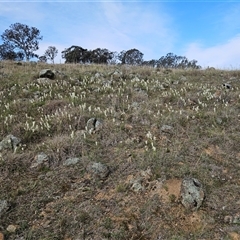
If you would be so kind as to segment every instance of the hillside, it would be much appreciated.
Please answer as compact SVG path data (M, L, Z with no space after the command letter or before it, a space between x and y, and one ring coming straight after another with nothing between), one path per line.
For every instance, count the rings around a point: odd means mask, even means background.
M0 62L0 142L0 239L11 240L44 240L62 239L67 240L132 239L136 240L201 239L240 239L240 71L206 70L171 70L146 67L91 65L49 65L28 63ZM202 199L193 202L193 206L187 207L183 200L183 182L189 178L200 190ZM55 75L53 79L39 78L40 71L47 68L52 69Z

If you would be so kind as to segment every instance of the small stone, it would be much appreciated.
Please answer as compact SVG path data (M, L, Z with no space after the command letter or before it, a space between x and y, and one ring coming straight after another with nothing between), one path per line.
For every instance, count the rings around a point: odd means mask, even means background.
M70 158L66 159L63 163L64 166L74 165L78 163L80 160L80 158L76 158L78 157L74 158Z
M232 88L232 86L231 85L227 83L223 83L223 86L228 89Z
M17 232L16 231L18 227L17 225L12 225L12 224L8 226L6 230L11 233Z
M95 78L98 78L102 76L102 74L98 72L95 74Z
M3 233L0 232L0 240L4 240L4 236Z
M109 167L99 162L93 162L95 163L90 163L87 167L87 171L93 175L93 176L97 178L104 179L108 176L110 172Z
M37 155L36 155L32 164L30 167L31 168L35 168L41 165L44 165L49 166L50 164L50 159L48 155L42 152L40 153Z
M4 213L8 208L9 207L7 201L5 200L0 200L0 215L1 217L2 213Z
M136 192L139 192L144 190L145 189L143 185L142 187L141 180L142 179L135 179L137 180L132 180L131 185L132 183L131 189Z
M163 132L168 133L172 133L173 127L168 125L163 125L160 130Z
M181 76L180 80L182 81L186 81L188 79L184 76Z
M18 144L19 145L21 141L22 140L16 137L11 134L7 135L0 143L0 151L2 151L4 149L9 149L14 151L15 152L17 148Z
M95 118L90 118L87 122L86 129L90 134L94 133L98 131L102 128L103 125L102 120Z
M181 197L181 201L185 208L193 211L198 209L201 205L203 201L204 197L204 192L202 186L202 184L197 179L193 178L186 178L182 181L181 190L181 194L180 192Z
M112 77L113 79L117 79L121 78L122 74L122 72L117 70L112 73Z
M50 84L52 81L48 78L39 78L35 81L37 81L37 83L42 84Z
M223 120L221 118L217 117L216 120L216 121L220 126L222 124Z

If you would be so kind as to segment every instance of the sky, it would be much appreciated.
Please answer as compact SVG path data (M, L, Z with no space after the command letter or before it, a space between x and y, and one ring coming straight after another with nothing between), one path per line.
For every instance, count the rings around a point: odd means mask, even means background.
M118 52L125 51L135 48L142 52L144 60L158 59L168 53L173 53L179 56L184 56L191 60L195 59L204 68L208 67L213 67L221 69L240 69L240 0L232 1L226 0L220 1L216 0L208 1L204 0L176 1L170 0L162 1L152 0L148 1L134 0L114 0L110 1L106 0L100 1L93 0L85 1L81 0L59 1L55 0L49 1L34 0L22 1L15 0L9 1L0 0L0 35L13 24L18 22L39 29L43 38L39 43L39 50L35 53L42 55L49 46L55 46L58 50L58 54L55 59L55 63L64 63L64 59L61 58L61 52L72 45L76 45L91 50L98 48L106 48L110 51L114 51Z

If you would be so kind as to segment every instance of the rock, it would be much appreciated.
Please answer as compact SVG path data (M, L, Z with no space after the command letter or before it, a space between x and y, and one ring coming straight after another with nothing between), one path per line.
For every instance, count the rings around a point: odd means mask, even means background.
M4 240L4 236L3 233L0 232L0 240Z
M103 76L101 73L97 72L95 75L95 78L99 78Z
M181 76L180 81L186 81L188 79L184 76Z
M48 78L39 78L35 81L37 81L37 83L42 84L50 84L52 81Z
M202 185L197 179L193 178L185 178L182 182L180 196L181 194L181 201L185 208L191 210L195 211L196 210L200 207L203 201L204 197L204 193Z
M39 78L45 78L54 79L55 75L53 71L49 69L44 69L42 70L41 70L39 74Z
M93 133L94 133L100 130L103 126L102 120L95 118L90 118L87 122L86 129L90 134Z
M63 163L64 166L74 165L78 163L80 160L81 159L76 157L74 158L70 158L66 159Z
M6 230L11 233L15 233L18 227L17 225L12 225L12 224L8 226Z
M9 135L3 139L0 143L0 151L1 151L5 149L9 149L14 151L15 152L17 148L18 144L19 145L21 141L22 140L16 137L11 134Z
M150 180L152 176L152 172L150 167L148 167L147 170L143 171L142 169L141 171L137 173L135 177L133 177L130 175L127 181L127 184L131 186L130 188L135 192L140 192L145 190L148 186L150 182Z
M160 130L165 133L172 133L173 127L168 125L163 125Z
M111 75L112 79L117 80L115 79L120 79L122 76L122 72L118 70L115 70Z
M61 77L64 78L62 77L66 78L68 76L66 74L62 72L57 70L54 70L52 71L56 77L56 75Z
M30 167L30 168L34 168L45 165L45 166L49 167L50 165L50 158L49 156L42 152L40 153L39 154L35 156L34 160Z
M232 86L231 85L227 83L223 83L223 86L228 89L232 88Z
M0 216L5 212L8 210L9 206L7 201L5 200L0 200Z
M143 185L142 184L142 179L138 178L140 179L135 179L134 181L134 179L130 182L131 186L131 189L136 192L144 191L145 189Z
M95 177L100 179L104 179L107 178L110 172L109 167L99 162L92 162L94 163L90 163L87 167L87 171Z

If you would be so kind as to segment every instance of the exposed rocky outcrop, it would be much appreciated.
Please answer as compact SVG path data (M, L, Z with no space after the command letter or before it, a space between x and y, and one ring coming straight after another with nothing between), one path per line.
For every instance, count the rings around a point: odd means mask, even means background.
M89 164L88 163L87 170L94 178L95 178L103 180L107 178L110 172L110 171L109 167L104 164L103 164L99 162L94 162Z
M41 70L39 74L39 78L43 78L54 79L55 75L53 71L49 69L44 69L42 70Z
M181 190L181 202L184 206L186 209L193 210L193 211L199 209L199 208L202 204L204 198L204 194L203 187L199 180L198 180L194 178L186 178L182 181Z
M70 158L66 159L63 163L64 166L68 166L78 164L76 163L80 162L81 159L77 157L73 157L75 158Z
M50 157L46 154L44 152L40 152L42 153L37 154L34 159L32 163L30 168L34 168L44 166L49 167L50 165Z
M94 118L90 118L87 122L86 126L86 130L91 134L96 132L100 130L103 126L103 121L100 119Z
M12 135L13 134L10 134L6 136L0 143L0 152L5 149L9 150L13 150L11 151L15 152L17 148L21 141L21 139Z

